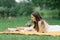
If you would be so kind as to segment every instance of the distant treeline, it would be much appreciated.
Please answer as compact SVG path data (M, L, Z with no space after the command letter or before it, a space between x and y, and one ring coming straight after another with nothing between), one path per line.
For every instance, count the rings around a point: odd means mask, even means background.
M26 0L29 2L27 2L23 0L22 2L18 3L14 0L0 0L0 17L7 17L11 16L11 17L24 16L28 16L34 11L38 11L42 16L46 17L50 16L48 17L56 18L54 17L58 18L56 17L60 18L60 10L59 12L60 8L60 2L59 4L60 0ZM39 8L38 9L38 7L39 7Z

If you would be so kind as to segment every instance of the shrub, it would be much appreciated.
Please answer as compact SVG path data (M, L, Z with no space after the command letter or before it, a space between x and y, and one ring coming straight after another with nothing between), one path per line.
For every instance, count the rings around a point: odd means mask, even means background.
M58 16L59 12L59 10L55 9L53 10L41 10L40 13L44 18L59 18L59 14Z

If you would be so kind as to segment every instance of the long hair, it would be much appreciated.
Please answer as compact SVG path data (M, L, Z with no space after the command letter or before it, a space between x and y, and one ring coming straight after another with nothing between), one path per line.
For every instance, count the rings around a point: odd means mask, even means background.
M38 31L37 32L39 31L38 22L38 21L42 20L42 18L38 12L34 12L30 15L33 15L35 17L36 21L36 23L34 20L33 24L34 22L34 29Z

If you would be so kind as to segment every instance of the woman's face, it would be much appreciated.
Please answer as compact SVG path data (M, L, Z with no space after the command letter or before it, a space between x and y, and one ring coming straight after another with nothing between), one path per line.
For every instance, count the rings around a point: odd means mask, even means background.
M32 14L31 17L32 21L36 21L36 19Z

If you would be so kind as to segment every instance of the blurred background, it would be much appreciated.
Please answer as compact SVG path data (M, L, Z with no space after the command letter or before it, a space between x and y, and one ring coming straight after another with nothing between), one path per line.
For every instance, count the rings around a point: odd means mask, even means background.
M58 18L59 20L60 16L60 2L59 4L60 0L0 0L0 18L13 17L26 16L30 16L30 14L34 11L38 11L40 14L41 15L45 18Z

